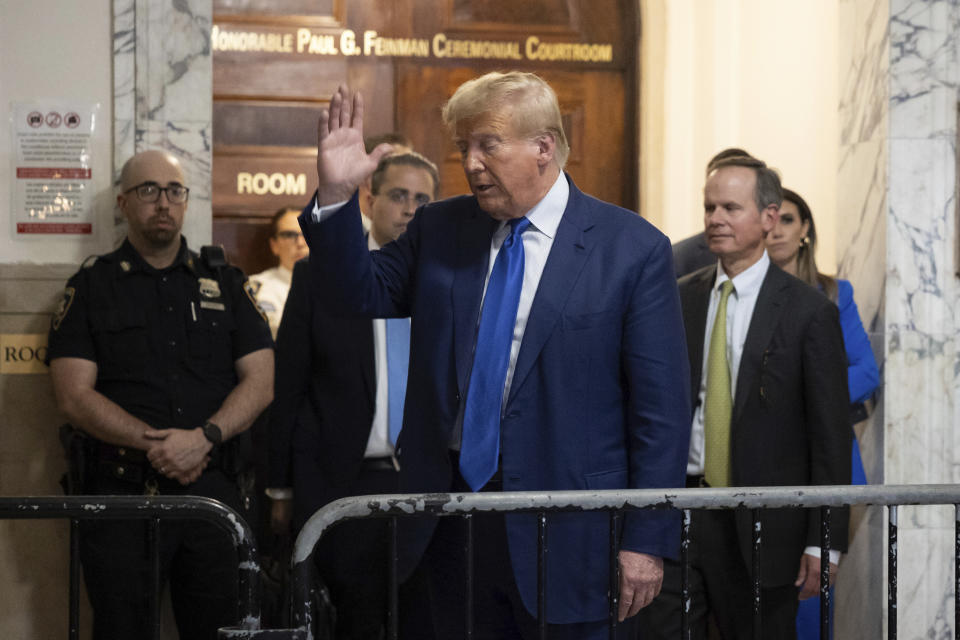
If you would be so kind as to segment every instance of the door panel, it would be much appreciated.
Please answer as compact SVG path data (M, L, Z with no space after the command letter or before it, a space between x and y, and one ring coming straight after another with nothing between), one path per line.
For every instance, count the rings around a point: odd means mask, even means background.
M468 190L458 155L440 118L441 107L460 83L490 70L519 69L539 73L556 90L572 151L566 168L580 189L607 201L634 209L636 200L637 106L636 76L639 26L635 4L613 0L331 0L214 0L214 130L213 239L224 244L234 262L252 273L273 265L267 242L269 216L282 205L303 206L315 187L316 117L338 85L345 84L364 93L366 135L398 131L410 138L416 149L439 165L442 196L464 193Z

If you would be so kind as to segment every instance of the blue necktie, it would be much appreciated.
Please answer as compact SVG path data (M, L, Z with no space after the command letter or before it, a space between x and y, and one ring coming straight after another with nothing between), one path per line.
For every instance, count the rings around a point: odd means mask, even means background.
M391 445L395 446L402 426L404 400L406 392L409 355L410 325L408 318L391 318L386 320L387 365L388 383L388 434Z
M524 274L524 251L521 235L531 222L525 218L509 220L510 232L499 250L488 283L480 318L472 370L467 393L461 442L460 473L474 491L479 491L496 472L499 457L501 408L513 334Z

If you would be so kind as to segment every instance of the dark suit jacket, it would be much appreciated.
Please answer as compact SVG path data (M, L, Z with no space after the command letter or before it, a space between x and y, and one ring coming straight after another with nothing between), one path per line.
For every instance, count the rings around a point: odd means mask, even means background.
M374 414L376 385L372 323L370 319L331 314L312 294L310 267L305 258L295 265L291 286L276 341L277 362L274 406L271 415L271 439L270 487L294 487L294 525L297 531L315 510L329 502L347 495L346 487L359 476Z
M716 264L717 256L710 251L707 245L705 234L702 232L679 241L672 246L675 273L677 278L685 276L706 266Z
M760 486L837 485L849 484L851 452L846 361L836 305L816 290L771 264L761 287L746 338L737 379L731 430L732 482L734 486ZM794 582L804 546L819 546L819 513L782 509L762 512L762 577L764 586L771 587ZM690 360L690 385L692 401L697 402L701 381L705 331L710 292L716 277L716 265L696 271L679 282ZM848 510L832 509L831 547L845 552L847 543ZM739 513L738 518L740 549L747 567L751 567L751 522L749 513Z
M668 239L637 215L584 195L570 181L570 195L531 308L501 426L501 456L504 490L602 489L683 486L689 439L688 371L679 305ZM411 316L411 353L404 422L398 445L401 468L400 483L405 492L446 492L451 488L452 472L448 450L472 364L472 355L492 237L498 223L480 209L474 197L461 196L421 207L399 240L371 253L365 246L355 197L323 223L313 222L310 204L300 221L308 242L315 294L328 305L373 317ZM605 619L607 613L608 515L596 513L552 517L548 562L548 609L550 622L563 623ZM677 514L661 511L631 513L626 517L620 547L661 556L676 556L679 531ZM536 519L531 514L507 517L507 532L516 583L528 609L536 611ZM434 522L413 518L401 532L403 550L416 559L428 543Z

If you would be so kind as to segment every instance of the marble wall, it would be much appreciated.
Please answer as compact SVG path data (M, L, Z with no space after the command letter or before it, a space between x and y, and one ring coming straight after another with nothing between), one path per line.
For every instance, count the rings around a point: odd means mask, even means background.
M212 61L209 36L212 24L212 0L114 0L114 174L116 179L124 162L136 152L149 148L164 148L178 157L183 165L191 192L183 233L193 249L209 243L212 236L211 192L212 138ZM115 237L118 242L126 234L123 222L118 216Z
M960 409L954 399L960 389L956 312L960 299L955 272L957 89L960 78L957 51L960 40L960 0L840 0L841 31L853 37L841 44L841 148L839 209L842 213L838 245L840 273L854 282L861 312L882 363L884 384L872 419L859 428L868 478L872 483L914 484L959 482L955 423ZM902 638L953 637L953 508L903 508L899 516L898 632ZM873 638L885 636L885 530L883 510L871 509L856 514L853 545L841 577L837 634L843 638Z
M844 34L839 43L840 95L839 109L840 125L837 219L838 273L852 282L863 323L869 335L882 372L884 367L884 301L886 253L889 38L888 0L840 0L839 33ZM837 587L836 637L865 640L883 637L885 532L883 509L853 508L849 552L843 560ZM883 483L884 408L885 388L880 387L870 419L856 427L868 482Z
M890 0L890 72L886 314L887 348L884 476L888 484L958 482L954 424L957 417L956 394L960 387L956 342L958 293L954 252L956 191L957 91L960 69L956 63L959 38L960 3L956 0L917 1ZM900 627L911 637L939 638L950 634L953 617L953 509L906 509L900 521L900 549L914 555L900 566Z

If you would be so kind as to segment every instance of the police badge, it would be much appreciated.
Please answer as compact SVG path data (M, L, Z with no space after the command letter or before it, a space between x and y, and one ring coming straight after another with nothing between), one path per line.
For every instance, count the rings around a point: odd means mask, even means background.
M219 284L216 280L207 278L198 278L199 288L201 295L208 298L219 298L221 295Z
M75 297L75 288L71 287L66 287L57 309L52 320L52 326L55 331L59 329L60 324L66 315Z

